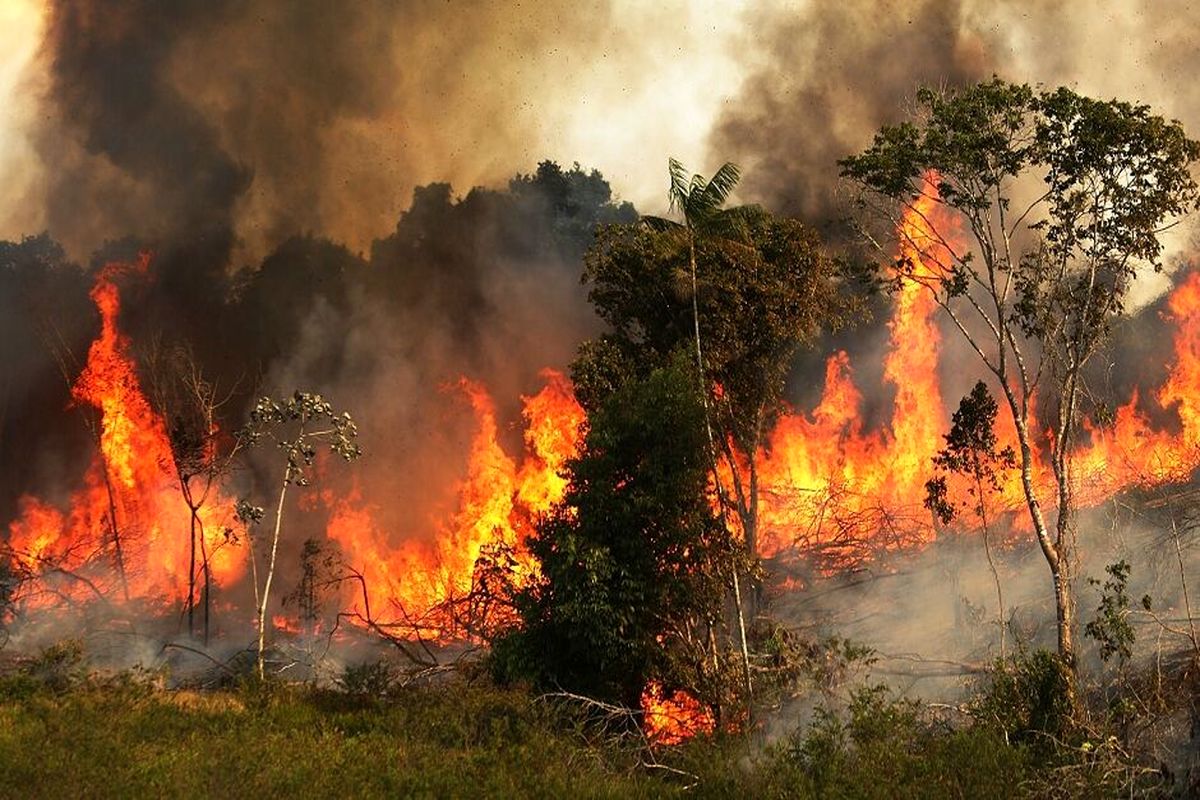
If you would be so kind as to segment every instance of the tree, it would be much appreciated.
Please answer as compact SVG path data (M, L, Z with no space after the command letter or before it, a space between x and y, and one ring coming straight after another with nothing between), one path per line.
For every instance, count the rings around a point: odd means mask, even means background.
M217 387L206 378L191 347L183 344L169 347L156 337L147 350L145 359L150 391L155 405L167 422L175 475L183 500L189 511L189 563L187 621L189 635L196 635L197 577L202 576L199 595L202 606L203 643L208 644L210 632L211 602L211 553L201 511L230 469L243 443L240 437L222 436L218 422L220 412L230 395L219 396Z
M1001 488L1000 473L1015 466L1016 458L1011 446L999 447L995 429L998 406L984 382L980 380L968 395L961 400L958 410L953 414L951 430L945 436L946 446L934 456L933 461L940 473L927 482L925 505L946 525L958 514L958 507L950 500L947 477L951 473L968 478L971 510L980 520L986 557L994 580L997 598L997 619L1000 631L1000 658L1005 658L1005 618L1003 588L991 549L987 497Z
M1059 655L1073 665L1075 538L1072 461L1086 398L1085 370L1122 308L1139 266L1161 267L1161 234L1197 205L1198 193L1189 169L1200 154L1200 144L1188 139L1179 123L1151 114L1148 106L1086 98L1064 88L1044 92L997 79L955 91L919 90L915 119L881 129L870 148L839 163L853 190L863 234L882 252L891 252L875 222L897 232L922 258L897 259L891 274L896 281L914 281L926 288L995 380L1014 422L1024 497L1031 523L1054 582ZM1050 415L1049 451L1057 510L1053 525L1047 522L1033 468L1039 427L1031 412L1034 392Z
M598 231L595 245L585 256L584 280L591 285L589 298L611 331L582 348L572 373L583 406L595 405L624 380L662 366L682 347L692 350L702 388L707 423L716 431L710 442L714 470L719 460L732 490L730 498L719 481L722 505L735 509L749 553L757 551L759 486L755 454L783 408L785 383L796 352L822 328L840 325L849 304L838 283L836 267L822 251L817 234L796 220L777 217L755 206L719 209L737 171L724 168L708 183L698 176L686 184L677 162L672 161L672 202L683 211L684 224L646 218L647 224L605 226Z
M251 412L249 421L242 431L241 437L247 446L254 447L265 437L273 441L284 454L286 460L275 510L269 560L261 594L257 592L257 567L255 567L255 582L258 605L258 630L257 663L259 678L264 678L266 616L275 569L286 496L290 485L305 486L309 483L309 471L315 461L318 442L327 443L331 451L347 461L356 460L362 453L356 442L357 428L349 413L336 414L331 405L319 395L296 391L291 397L277 400L265 396L257 402ZM250 527L250 522L257 522L263 515L262 510L242 501L238 506L238 517Z
M732 662L717 652L716 631L720 628L725 590L738 550L716 519L708 489L709 462L705 444L704 413L691 371L683 358L621 387L591 414L579 456L568 464L569 483L562 503L538 523L527 545L540 564L540 577L519 591L514 601L524 625L495 645L496 662L504 676L530 676L541 686L562 688L635 708L648 681L657 679L669 688L685 687L713 706L721 706L718 673Z

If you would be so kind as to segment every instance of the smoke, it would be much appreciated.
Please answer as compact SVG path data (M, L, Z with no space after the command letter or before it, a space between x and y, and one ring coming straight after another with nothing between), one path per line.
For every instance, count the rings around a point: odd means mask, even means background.
M1000 653L1000 633L1003 626L1006 654L1057 646L1053 586L1047 565L1038 548L1026 546L1028 535L993 523L990 533L991 559L978 529L949 535L920 550L886 557L868 571L817 579L807 591L784 594L771 607L779 618L817 637L833 635L873 648L878 659L870 671L874 678L927 699L958 699ZM1135 631L1134 664L1140 666L1192 647L1186 636L1184 592L1195 593L1194 585L1184 584L1199 573L1194 513L1188 494L1174 491L1126 496L1123 502L1080 514L1078 535L1080 560L1076 582L1077 652L1085 673L1096 676L1113 667L1100 660L1098 645L1083 633L1085 624L1096 618L1108 566L1123 560L1131 566L1126 593L1130 601L1129 621ZM1140 606L1145 595L1173 632L1165 629ZM997 581L1003 594L1004 614L998 613Z
M376 241L367 261L320 240L292 240L266 261L243 296L246 317L261 319L263 335L274 337L262 388L269 393L289 393L296 388L322 392L358 419L366 455L353 472L364 497L377 504L376 520L393 545L408 538L431 538L453 509L455 484L462 476L476 422L457 383L462 376L482 383L495 400L501 423L519 420L520 398L541 388L540 369L569 362L579 341L598 332L599 322L587 304L577 271L596 224L636 218L631 205L612 203L609 186L599 174L543 163L534 174L513 178L507 191L476 190L457 200L446 183L420 188L390 236ZM508 452L521 452L520 425L512 424L500 433ZM265 317L253 310L281 307L286 310ZM315 285L321 292L308 298L296 296Z
M840 233L836 159L863 148L880 125L900 119L917 84L960 85L992 74L1142 101L1200 133L1200 88L1192 79L1198 10L1181 2L1099 11L1083 3L871 2L717 9L676 2L654 10L632 2L444 4L382 1L298 4L209 0L53 0L40 21L41 50L0 62L0 92L20 99L0 111L0 163L7 179L0 232L48 230L82 264L154 248L154 282L132 287L124 322L136 343L164 334L194 343L208 375L239 394L223 412L235 428L250 392L318 391L359 420L365 454L354 473L389 545L433 535L451 507L475 421L453 385L461 374L482 381L497 399L508 451L516 453L518 396L537 390L539 368L567 363L578 341L598 329L578 281L580 258L597 223L632 218L597 174L550 168L495 188L544 157L598 165L621 195L660 211L668 154L703 172L728 159L745 168L739 196ZM67 382L41 343L48 322L78 358L93 333L86 274L44 238L0 249L0 356L8 371L0 384L0 518L10 519L20 493L36 488L54 496L85 461L86 430L63 424ZM828 593L793 594L780 611L874 645L901 664L919 642L921 658L976 662L995 652L991 577L977 538L924 550L888 577ZM1011 549L999 555L1017 625L1031 642L1047 642L1048 579L1035 551ZM1122 330L1114 351L1138 369L1112 372L1115 396L1127 397L1131 380L1158 385L1165 326L1152 312ZM852 334L858 385L879 388L888 332L882 324ZM823 352L793 382L813 401ZM971 382L962 354L948 352L942 377ZM884 388L867 397L868 429L891 405ZM18 276L50 264L54 279L36 278L39 306ZM1166 279L1141 283L1136 304L1151 303ZM296 547L280 571L284 587L296 584ZM245 487L272 468L263 456ZM1171 244L1176 255L1190 245L1183 231ZM1086 547L1104 561L1117 550Z
M775 7L754 11L746 21L747 48L753 34L758 56L737 95L714 125L711 147L722 158L741 163L746 173L741 193L777 210L799 215L818 224L837 218L836 199L837 160L869 143L871 135L881 124L897 120L904 110L904 101L919 84L960 84L986 73L986 66L978 42L961 28L961 2L859 2L833 5L816 2L801 12Z
M714 123L710 137L712 160L734 160L746 169L740 195L774 210L797 214L835 237L845 234L838 222L848 213L839 200L838 159L867 147L879 126L903 120L918 85L955 87L997 75L1008 80L1051 86L1067 85L1086 95L1146 103L1165 117L1178 119L1195 135L1200 129L1200 91L1189 78L1198 64L1194 47L1186 33L1200 24L1200 10L1185 2L1145 3L1100 8L1080 2L862 2L812 3L800 11L781 3L749 11L743 19L745 62L743 83ZM1143 307L1170 287L1169 275L1143 275L1131 297L1130 308ZM1167 258L1173 268L1192 247L1190 226L1166 236Z
M5 218L0 232L10 236L47 229L78 259L115 235L132 235L145 242L178 241L180 235L226 239L236 265L253 265L292 234L327 234L360 253L394 224L416 186L445 180L463 189L504 181L516 169L547 157L566 163L584 158L619 180L634 200L663 195L666 155L698 156L712 111L737 79L718 29L736 24L736 15L721 15L722 26L693 4L676 1L654 9L624 0L569 4L507 1L483 6L386 1L310 4L195 2L174 3L54 0L43 13L41 54L33 61L13 59L11 69L33 88L12 92L12 105L23 113L0 121L4 134L22 140L37 156L22 168L34 175L22 201L23 213ZM669 47L644 33L672 29Z

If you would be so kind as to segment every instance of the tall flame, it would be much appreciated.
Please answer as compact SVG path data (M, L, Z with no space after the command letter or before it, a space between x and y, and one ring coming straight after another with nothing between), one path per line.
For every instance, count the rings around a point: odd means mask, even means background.
M113 565L123 589L131 597L166 603L186 600L189 585L191 516L179 493L174 457L163 417L152 408L142 390L130 352L129 339L119 330L120 294L115 280L126 273L145 274L150 258L144 255L136 264L108 264L98 275L90 296L101 316L101 332L90 346L85 367L71 388L72 399L97 411L98 452L83 477L83 485L71 495L65 514L33 496L21 499L22 515L9 526L9 544L20 559L35 572L49 562L62 569L77 570L94 566L100 554ZM202 509L201 518L213 579L218 583L232 582L241 575L243 561L224 545L230 502L218 496Z
M565 376L553 370L543 370L544 388L533 396L523 398L526 453L521 467L500 448L494 403L484 387L463 378L457 386L470 403L478 427L471 445L466 475L458 488L458 507L451 519L440 524L432 543L408 539L398 547L390 545L390 537L374 521L379 511L365 504L357 493L335 505L326 534L339 544L352 562L361 565L363 594L353 600L358 614L385 617L397 609L434 638L453 626L438 611L448 601L470 594L479 561L489 550L514 559L512 578L518 582L528 577L535 568L525 552L524 543L534 519L561 499L567 484L561 470L578 449L579 432L585 417Z

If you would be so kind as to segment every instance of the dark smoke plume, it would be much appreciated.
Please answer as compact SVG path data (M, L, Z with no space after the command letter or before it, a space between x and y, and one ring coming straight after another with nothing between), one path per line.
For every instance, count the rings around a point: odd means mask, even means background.
M328 234L360 251L394 223L413 187L436 179L461 185L505 180L517 166L536 161L527 142L538 121L528 94L552 105L562 92L544 63L565 47L586 61L601 51L592 34L604 34L614 23L605 2L559 15L550 3L436 4L374 0L353 3L175 2L96 0L54 0L48 12L41 66L49 75L35 140L46 176L45 227L74 254L87 253L115 234L176 243L185 239L217 239L251 266L292 234Z
M713 128L711 150L741 164L746 172L742 192L772 209L801 216L817 225L837 219L837 160L868 144L872 133L885 123L897 121L917 84L961 84L986 74L976 41L962 29L963 3L926 0L919 2L887 2L813 3L802 13L786 13L773 9L751 14L746 27L755 32L761 67L751 72L739 94Z

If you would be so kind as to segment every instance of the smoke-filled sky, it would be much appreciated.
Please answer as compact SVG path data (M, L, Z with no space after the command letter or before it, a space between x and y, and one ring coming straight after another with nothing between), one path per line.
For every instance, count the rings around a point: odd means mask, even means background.
M872 130L901 114L917 83L958 83L991 75L1072 86L1088 93L1142 100L1200 130L1200 94L1191 72L1200 8L1184 2L893 1L828 3L668 1L440 3L366 1L350 3L112 0L0 0L0 177L0 238L48 230L78 257L115 235L170 236L180 227L233 221L241 263L253 263L291 233L326 234L360 251L391 230L416 185L448 180L462 193L474 185L494 185L546 158L598 168L621 196L644 210L661 210L668 155L704 171L731 159L747 168L741 197L820 221L834 210L836 159L867 143Z

